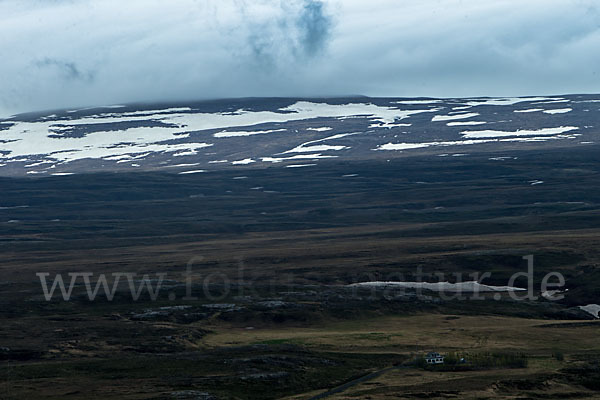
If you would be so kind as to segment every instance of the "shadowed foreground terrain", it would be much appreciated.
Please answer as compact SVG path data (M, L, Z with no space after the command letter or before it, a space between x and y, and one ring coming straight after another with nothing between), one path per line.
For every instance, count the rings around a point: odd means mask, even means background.
M578 148L500 151L456 157L421 156L353 162L321 160L318 168L254 168L182 175L153 172L0 179L0 399L87 399L91 398L154 399L306 399L371 372L397 366L329 398L479 398L598 398L600 371L600 324L579 306L600 303L600 162L597 145ZM506 293L484 294L482 300L460 300L437 292L362 288L347 285L373 281L468 281L471 273L490 272L483 284L505 286L514 273L527 271L526 255L534 255L534 300L515 301ZM100 274L135 273L132 283L138 286L144 273L157 285L163 272L162 287L154 301L145 290L135 302L124 278L111 302L102 292L91 302L80 278L68 302L62 299L59 288L47 302L37 273L47 273L50 284L59 272L68 284L68 272L89 272L93 284ZM422 369L410 364L416 356L429 351L464 354L468 362L459 368ZM540 294L541 280L548 272L560 272L565 278L564 299L552 302ZM475 365L468 360L512 354L526 360L525 365Z

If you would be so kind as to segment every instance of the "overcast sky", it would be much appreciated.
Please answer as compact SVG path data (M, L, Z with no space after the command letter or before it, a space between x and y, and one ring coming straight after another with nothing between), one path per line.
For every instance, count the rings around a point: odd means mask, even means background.
M600 15L597 0L177 0L0 0L0 117L19 112L66 107L113 104L137 101L158 101L255 96L327 96L357 94L376 96L430 96L434 97L531 95L600 92Z

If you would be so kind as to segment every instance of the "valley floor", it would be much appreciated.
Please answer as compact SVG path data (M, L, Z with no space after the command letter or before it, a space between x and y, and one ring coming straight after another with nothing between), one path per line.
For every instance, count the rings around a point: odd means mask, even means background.
M600 218L599 161L596 152L580 150L522 151L509 161L491 160L506 154L473 155L448 159L419 157L380 162L335 163L319 170L259 169L244 171L245 179L229 171L193 176L144 173L26 179L1 179L0 243L0 399L307 399L376 371L384 372L327 398L336 399L441 398L487 399L598 398L600 371L600 322L578 306L600 303ZM429 291L352 288L352 283L375 281L461 281L475 273L490 272L484 284L505 286L513 274L527 271L526 255L535 256L533 300L515 301L506 293L485 293L482 300L462 300ZM51 301L45 301L39 273L51 283L60 273L68 286L70 274L85 272L94 285L102 273L113 283L114 273L135 274L117 284L114 299L108 300L102 291L91 302L82 277L77 278L68 302L62 299L58 287ZM465 355L466 360L526 360L523 366L498 363L484 367L467 363L465 368L422 369L411 364L417 356L430 351ZM565 276L564 299L554 302L542 296L540 282L551 271ZM128 284L140 285L146 273L154 286L160 279L163 272L162 288L154 300L146 290L135 300Z

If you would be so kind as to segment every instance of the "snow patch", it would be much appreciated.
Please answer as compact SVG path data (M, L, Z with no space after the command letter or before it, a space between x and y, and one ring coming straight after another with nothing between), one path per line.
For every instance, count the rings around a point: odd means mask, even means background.
M396 101L391 103L394 104L415 105L430 104L437 104L442 103L442 100L434 99L429 99L427 100L412 100Z
M312 131L320 132L329 131L333 129L334 128L328 127L319 127L317 128L307 128L307 130Z
M389 129L397 127L408 127L412 126L412 124L398 123L376 123L370 125L369 128L385 128Z
M238 131L232 132L224 131L216 133L213 136L216 138L222 138L239 137L256 135L261 134L265 134L277 132L283 132L288 130L286 129L277 129L275 130L252 131Z
M480 125L487 124L487 122L481 121L466 121L462 122L450 122L446 124L446 125L450 127L455 126L463 126L476 125Z
M561 109L546 110L542 112L549 114L560 114L567 113L572 111L572 108L563 108Z
M353 133L348 133L338 134L327 137L320 139L310 141L303 143L292 149L280 154L296 153L305 152L319 151L336 150L341 150L349 148L345 146L333 146L327 145L313 146L309 146L309 145L326 141L340 139L349 136L361 134L361 132L357 132Z
M489 160L496 161L503 161L513 159L517 159L516 157L508 156L504 156L500 157L495 157L489 158Z
M317 154L301 154L289 157L282 157L278 158L272 157L262 157L260 161L264 162L279 163L285 161L292 160L305 159L309 159L313 160L329 158L337 158L337 156L322 155L319 153Z
M320 152L332 150L333 151L337 151L347 149L349 147L340 145L338 146L326 145L322 145L306 146L300 145L293 149L284 152L284 154L290 153L313 152Z
M351 287L383 287L400 288L421 289L425 289L433 291L474 292L500 292L525 291L528 289L508 286L493 286L482 284L476 281L454 283L444 282L429 283L427 282L389 282L375 281L373 282L365 282L348 285Z
M432 118L432 122L455 120L470 118L481 115L478 113L463 113L465 114L445 115L437 115Z
M512 105L524 102L548 101L557 100L565 100L561 98L535 97L525 97L521 98L517 97L518 98L506 98L484 99L478 100L478 99L465 103L470 106L503 106Z
M256 161L250 158L246 158L246 159L234 161L230 164L235 165L249 165L247 164L255 163Z
M583 306L579 306L580 309L592 315L596 318L600 318L599 313L600 315L600 305L596 304L588 304L590 305Z
M404 150L422 148L430 147L435 146L453 146L483 144L491 142L495 142L498 140L492 139L486 140L469 140L455 141L435 142L413 143L389 143L382 145L374 150Z
M537 130L528 130L506 131L491 130L475 131L466 131L460 132L464 137L472 139L479 138L505 137L516 136L527 136L550 135L554 135L579 129L579 128L571 126L552 128L544 128Z
M519 113L528 113L544 111L544 109L538 108L531 108L533 109L515 110L512 112Z

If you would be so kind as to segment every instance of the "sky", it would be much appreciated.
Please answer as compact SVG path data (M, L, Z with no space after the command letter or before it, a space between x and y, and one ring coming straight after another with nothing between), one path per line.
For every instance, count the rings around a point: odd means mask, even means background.
M270 96L315 97L355 95L408 97L453 97L538 95L584 93L600 93L600 3L595 0L213 0L0 0L0 117L22 112L110 104Z

